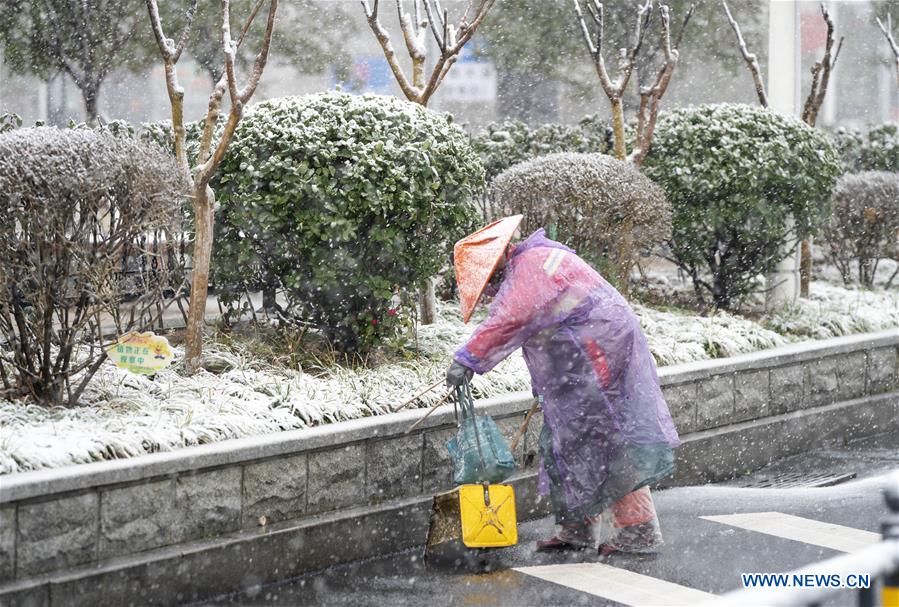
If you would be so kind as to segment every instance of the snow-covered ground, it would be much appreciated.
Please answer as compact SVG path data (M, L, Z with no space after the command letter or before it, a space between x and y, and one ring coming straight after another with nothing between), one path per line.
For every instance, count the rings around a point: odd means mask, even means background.
M191 378L181 376L177 365L147 380L105 363L84 396L85 407L52 409L0 401L0 474L123 457L385 413L443 375L452 353L467 337L477 322L463 326L456 305L441 305L439 322L419 329L419 346L423 355L416 360L384 364L372 369L332 368L314 375L270 366L237 350L208 344L205 350L221 373L202 371ZM812 297L795 308L770 314L757 322L723 312L706 317L634 306L659 366L727 356L769 348L798 340L899 327L899 292L858 292L823 282L813 284ZM518 352L487 375L474 377L473 390L482 397L529 389L529 375ZM445 391L439 388L423 396L420 407L441 399Z

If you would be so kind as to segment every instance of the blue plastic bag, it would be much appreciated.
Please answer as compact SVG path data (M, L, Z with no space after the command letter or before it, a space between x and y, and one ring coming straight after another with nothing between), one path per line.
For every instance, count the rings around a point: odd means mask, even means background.
M467 383L464 387L457 388L457 397L462 413L462 417L456 436L446 443L454 469L455 484L494 483L507 479L516 470L516 464L508 445L491 416L475 415L469 387Z

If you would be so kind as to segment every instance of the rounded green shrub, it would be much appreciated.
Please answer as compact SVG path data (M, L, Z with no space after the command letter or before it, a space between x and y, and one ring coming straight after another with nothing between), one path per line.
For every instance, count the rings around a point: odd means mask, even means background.
M720 308L732 307L756 288L756 278L783 258L782 247L814 233L830 214L830 194L841 170L837 153L827 136L797 120L759 107L733 104L716 104L680 109L660 116L650 152L644 164L643 172L662 187L673 208L673 228L671 247L674 259L692 278L698 296Z
M213 185L221 205L216 214L216 249L212 280L226 304L249 287L267 286L283 290L292 318L321 329L334 345L345 351L367 348L392 335L398 326L390 303L398 291L418 288L445 263L453 243L471 228L474 212L471 200L483 189L484 171L464 132L450 117L392 97L328 93L272 100L251 107L241 122Z
M491 194L495 204L505 214L523 214L522 232L527 234L541 227L556 231L558 240L572 247L583 257L592 263L612 282L622 286L641 250L651 249L669 238L671 231L671 209L661 189L632 165L603 154L560 153L543 156L516 165L499 175L493 182Z
M881 259L899 259L899 173L870 171L841 176L833 195L834 205L833 213L823 229L823 240L826 256L839 269L846 285L854 281L852 267L856 264L858 282L868 288L873 287L878 264Z

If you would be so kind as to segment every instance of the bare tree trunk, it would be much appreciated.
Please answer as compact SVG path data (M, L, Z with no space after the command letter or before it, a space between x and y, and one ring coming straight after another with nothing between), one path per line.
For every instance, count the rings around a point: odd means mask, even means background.
M886 22L884 23L878 18L876 19L877 23L883 34L889 46L894 58L897 81L897 86L899 86L899 44L897 44L892 32L892 15L887 13Z
M190 180L195 214L195 238L192 265L191 290L187 320L185 352L185 369L191 375L200 368L202 360L202 345L213 239L215 198L209 184L226 152L246 105L254 94L266 65L274 26L278 0L256 0L236 42L231 39L230 18L230 0L222 0L222 45L224 53L224 70L211 95L197 157L197 166L191 172L187 156L183 115L184 89L178 84L176 65L187 42L198 0L192 0L186 14L187 23L176 42L164 34L156 0L146 0L152 27L165 66L166 82L171 105L176 155L180 166ZM256 16L267 1L269 5L266 27L261 46L244 87L238 90L234 66L236 54ZM216 144L214 135L220 113L221 101L227 90L231 107Z
M616 158L620 160L625 161L627 157L624 126L624 118L622 102L620 97L610 98L612 120L612 124L614 140L614 153Z
M84 99L87 125L96 126L98 122L98 100L99 92L98 87L88 86L81 90Z
M818 113L827 91L831 73L838 59L843 41L842 36L833 55L835 24L823 4L821 6L822 15L827 27L824 57L812 67L812 82L809 94L803 107L802 116L803 121L811 127L815 128ZM800 297L809 298L812 262L811 255L811 237L801 241L800 250Z
M618 249L619 261L619 290L622 296L628 297L632 264L631 264L633 252L633 216L628 216L621 225L621 238Z
M263 286L262 293L262 307L264 311L271 313L277 310L277 304L276 297L277 293L275 287L267 284Z
M825 52L822 60L817 62L812 69L812 82L810 91L802 111L802 120L811 127L815 127L818 112L822 104L827 90L830 74L837 61L843 41L842 37L832 57L835 26L823 3L821 7L822 16L827 26ZM739 48L753 79L760 104L765 108L769 105L761 74L757 56L749 51L737 22L733 17L725 0L720 0L727 18L736 35ZM812 261L811 256L811 238L800 241L800 297L807 298L809 294Z
M678 59L677 49L694 10L692 6L687 11L680 30L672 47L670 23L670 8L664 4L659 5L661 44L666 60L653 85L639 89L640 98L637 119L637 130L631 155L627 151L623 101L629 80L635 68L645 34L649 25L653 5L652 0L637 4L636 30L633 47L619 49L617 74L614 82L610 77L603 55L605 17L603 4L597 0L586 0L586 5L591 24L589 26L578 0L574 0L575 14L602 88L611 105L614 154L617 159L630 163L639 170L650 146L658 113L659 104L669 84ZM617 254L619 287L623 295L628 295L634 245L633 240L634 218L626 217L620 227L621 234Z
M810 290L810 280L812 263L811 256L811 239L806 239L801 242L800 261L800 265L799 269L800 275L800 297L808 298Z
M419 296L420 324L425 325L433 324L436 320L436 297L434 279L428 277L426 286L419 291Z
M205 311L208 293L209 274L213 241L214 211L214 195L209 187L201 186L194 191L195 237L192 264L191 287L185 343L185 367L188 374L193 374L201 367L203 335L205 324Z

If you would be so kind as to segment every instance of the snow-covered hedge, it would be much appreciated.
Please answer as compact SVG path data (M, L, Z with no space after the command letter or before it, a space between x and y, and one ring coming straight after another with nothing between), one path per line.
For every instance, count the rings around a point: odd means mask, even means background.
M697 294L720 308L729 308L755 289L756 278L782 258L782 245L793 237L787 221L792 216L799 237L813 233L829 215L831 191L841 171L837 155L828 137L798 120L752 105L714 104L675 110L659 117L650 153L643 167L644 173L664 188L673 210L672 250L679 265L693 278Z
M643 249L650 249L666 240L671 233L671 209L661 189L631 165L604 154L559 153L539 157L514 166L498 176L494 181L491 191L494 204L506 214L523 213L522 232L527 234L541 227L555 228L558 240L572 247L613 282L629 274L638 252Z
M11 398L25 397L45 405L76 405L86 382L103 359L101 324L112 325L120 333L152 324L150 318L167 290L179 291L185 276L170 246L181 232L181 203L187 187L173 158L160 147L98 129L62 129L43 127L12 130L0 135L0 340L0 396ZM130 259L140 257L137 285L125 283L122 275ZM82 371L77 382L71 378Z
M839 128L831 136L839 152L843 166L844 172L882 171L899 172L899 123L894 122L873 126L867 132L857 129Z
M853 279L852 265L856 264L859 283L869 288L873 286L877 267L882 258L899 259L899 172L869 171L860 173L844 175L838 183L833 195L834 205L833 214L823 230L823 238L826 253L832 263L839 268L844 282L849 285Z
M394 331L391 300L397 288L413 289L439 270L454 242L472 228L474 211L471 199L483 190L484 170L464 131L447 116L393 97L328 93L272 100L253 106L240 123L214 185L221 206L216 215L216 245L212 278L225 302L260 284L284 289L292 314L300 321L320 327L336 346L347 351L374 345Z

